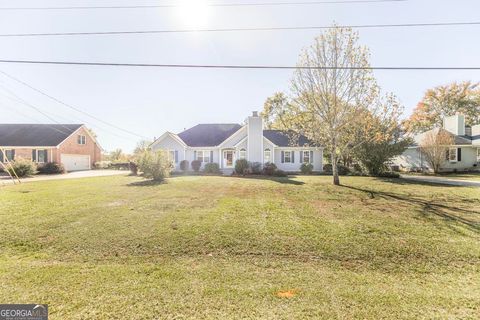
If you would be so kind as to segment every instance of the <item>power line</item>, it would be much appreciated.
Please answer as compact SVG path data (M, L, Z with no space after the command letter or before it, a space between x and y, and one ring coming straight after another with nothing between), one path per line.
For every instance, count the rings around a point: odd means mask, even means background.
M41 114L47 118L51 121L59 125L68 131L71 129L65 126L49 115L37 107L33 105L21 98L12 91L4 86L0 85L0 88L12 95L17 101L27 106ZM63 134L71 134L54 127L51 128ZM11 99L13 98L6 96L7 97Z
M409 0L345 0L331 1L325 0L327 1L314 1L292 2L270 2L248 3L211 3L204 5L210 7L237 7L282 6L313 5L338 4L357 4L374 3L397 2L405 2ZM118 6L81 6L39 7L0 7L0 10L72 10L108 9L141 9L164 8L170 8L183 7L182 5L174 4L166 4L164 5L136 5Z
M139 137L143 139L149 139L144 136L118 126L108 122L91 114L84 111L50 95L43 91L34 87L27 83L1 70L0 69L0 73L13 80L39 93L58 103L75 111L85 115L102 123L111 127L129 134L135 136Z
M450 22L428 23L416 23L394 24L379 24L357 25L345 25L323 26L309 26L287 27L264 27L242 28L230 28L208 29L183 29L161 30L149 30L127 31L104 31L82 32L64 32L42 33L22 33L0 34L0 37L24 37L47 36L77 36L100 35L150 34L186 33L211 32L239 32L262 31L274 31L297 30L310 30L329 29L352 28L358 29L367 28L391 28L414 27L456 26L465 26L480 25L480 21L475 21L471 22Z
M128 67L146 67L169 68L182 68L205 69L266 69L289 70L295 70L299 69L306 70L383 70L398 71L403 70L408 71L419 70L430 71L453 70L480 70L480 67L394 67L390 66L378 67L345 67L323 66L290 66L268 65L211 65L189 64L158 64L136 63L118 63L96 62L61 61L50 61L28 60L12 60L0 59L0 63L34 64L61 65L86 66Z

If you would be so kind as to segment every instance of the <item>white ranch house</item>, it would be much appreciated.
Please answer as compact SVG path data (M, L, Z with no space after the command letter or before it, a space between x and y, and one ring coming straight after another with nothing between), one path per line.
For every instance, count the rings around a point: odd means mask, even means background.
M404 153L393 160L393 165L398 166L401 170L410 171L431 170L430 166L420 151L420 146L425 136L432 132L446 131L453 136L454 144L448 147L446 158L440 170L445 172L460 171L473 171L480 170L480 124L475 125L470 127L465 125L465 120L464 115L458 114L444 119L442 128L436 128L419 134L412 137L414 142Z
M190 163L194 160L201 160L203 169L204 163L218 163L221 170L225 173L232 173L237 159L246 159L251 162L265 163L270 162L275 163L278 168L287 172L298 172L302 163L312 163L314 171L319 172L323 170L323 151L321 147L316 147L304 136L292 135L280 130L264 130L263 119L254 111L252 116L248 117L247 123L243 126L238 124L199 124L178 134L166 132L153 142L151 146L152 150L165 150L169 151L174 162L176 171L180 171L180 162L187 159Z

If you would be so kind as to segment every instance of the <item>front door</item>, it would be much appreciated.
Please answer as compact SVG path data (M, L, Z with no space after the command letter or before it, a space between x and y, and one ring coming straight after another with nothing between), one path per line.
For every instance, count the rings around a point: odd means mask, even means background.
M234 158L233 160L234 155L234 151L232 150L224 150L223 153L223 167L226 168L232 168L233 166Z

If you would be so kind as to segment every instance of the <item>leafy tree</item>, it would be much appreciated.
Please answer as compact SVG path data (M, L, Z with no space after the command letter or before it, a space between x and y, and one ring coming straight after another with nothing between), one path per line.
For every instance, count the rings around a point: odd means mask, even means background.
M148 150L152 142L147 140L140 140L137 144L133 152L134 156L137 156L142 154L147 150Z
M448 147L454 144L454 139L452 134L442 129L436 129L426 132L420 143L420 151L428 162L434 173L438 173L440 170L447 157Z
M358 33L354 32L349 28L333 28L318 36L311 46L302 51L298 65L310 68L297 68L292 81L293 102L288 111L294 115L291 120L298 131L314 142L325 147L329 152L332 166L333 182L336 186L340 184L337 166L339 159L352 148L352 137L347 129L354 126L359 116L367 110L373 115L377 114L375 100L378 96L378 88L369 66L369 51L364 47L358 45Z
M444 117L454 115L457 113L461 113L465 115L465 120L467 125L474 125L480 123L480 84L467 81L459 83L455 82L447 85L441 86L428 90L413 112L409 119L405 123L406 129L411 132L421 132L429 130L436 126L440 127Z
M153 179L155 181L162 181L169 176L173 169L173 165L171 161L168 156L167 152L163 150L157 151L146 150L139 158L138 163L138 169L142 172L144 177Z
M264 104L264 108L261 114L267 129L281 129L285 128L287 124L291 121L291 114L289 111L291 107L289 99L285 93L281 92L277 92L272 96L267 98Z
M127 160L127 156L123 153L122 149L118 148L109 153L106 157L107 160L114 162L122 161L126 161Z
M411 139L401 139L401 125L400 118L403 112L403 108L394 95L387 95L385 98L379 101L381 112L375 115L366 110L357 118L357 123L348 129L353 139L351 154L345 155L359 161L369 174L374 175L379 175L387 170L387 162L393 158L403 153L408 146L412 143Z

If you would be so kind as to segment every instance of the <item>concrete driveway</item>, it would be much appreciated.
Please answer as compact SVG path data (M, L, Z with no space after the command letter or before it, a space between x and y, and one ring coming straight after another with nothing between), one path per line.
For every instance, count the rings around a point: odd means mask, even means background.
M129 171L113 170L90 170L88 171L82 171L70 172L65 174L55 175L37 175L32 177L26 178L21 179L22 183L29 182L41 181L52 180L75 179L81 178L100 177L104 176L125 175L130 173ZM7 174L6 176L2 175L0 178L0 185L13 184L13 182Z
M458 186L473 187L480 187L480 182L455 179L451 179L442 177L428 176L421 176L405 175L401 175L401 178L406 180L422 182L441 184L448 185Z

